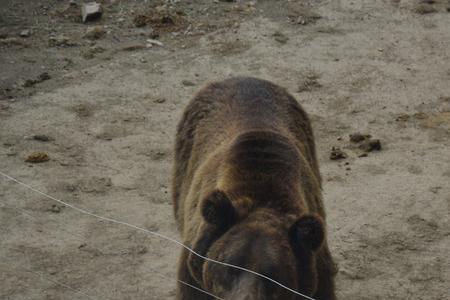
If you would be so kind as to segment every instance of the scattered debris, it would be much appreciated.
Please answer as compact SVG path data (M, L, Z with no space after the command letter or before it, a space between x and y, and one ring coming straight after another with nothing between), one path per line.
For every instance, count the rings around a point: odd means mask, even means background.
M28 79L24 82L23 86L26 87L31 87L38 83L40 83L47 80L51 79L51 77L47 72L43 72L36 78L38 79Z
M93 21L101 17L103 11L101 6L100 3L94 2L90 2L88 3L83 3L82 7L81 8L82 22L84 23L89 21Z
M39 163L49 161L50 159L49 155L43 152L34 152L26 157L25 161L28 162L35 163Z
M282 33L278 31L276 31L273 35L273 37L276 39L274 40L282 44L286 44L289 39L289 38Z
M367 139L363 141L359 146L360 149L366 152L379 151L382 149L381 143L379 139Z
M336 160L343 159L347 158L347 154L338 147L332 147L330 155L330 159L332 160Z
M358 132L359 133L350 134L349 137L350 141L354 143L358 143L371 138L371 135L369 134L362 134Z
M183 80L182 83L184 86L195 86L196 84L191 81L187 80Z
M87 29L85 34L84 37L85 38L92 40L96 40L102 38L106 33L105 28L104 30L103 26L95 26Z

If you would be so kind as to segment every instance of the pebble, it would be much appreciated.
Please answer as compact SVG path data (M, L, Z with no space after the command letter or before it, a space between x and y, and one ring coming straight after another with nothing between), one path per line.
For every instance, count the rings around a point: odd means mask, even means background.
M273 35L276 41L282 44L286 44L289 39L289 38L282 33L278 31L273 34Z
M87 29L85 35L84 33L84 38L94 40L102 38L106 33L105 28L104 30L103 26L95 26Z
M31 33L32 32L28 29L24 29L26 30L22 30L19 35L21 36L19 37L29 37Z
M48 142L53 140L54 139L46 135L34 135L33 134L32 139L43 142Z
M381 143L379 139L368 139L370 140L366 140L359 145L359 148L364 151L366 152L379 151L382 149Z
M330 155L330 159L332 160L336 160L343 159L347 158L347 154L338 147L332 147L332 149Z
M161 97L156 99L153 101L156 103L162 103L166 102L166 99Z
M54 203L50 209L51 212L56 213L60 213L61 211L61 207L55 204Z
M194 85L196 84L191 81L187 80L183 80L182 83L184 86L196 86Z
M362 134L358 132L359 133L350 134L349 137L350 141L354 143L358 143L370 138L371 138L371 135L367 134Z
M163 43L157 40L153 39L148 39L146 40L148 44L152 45L163 46Z

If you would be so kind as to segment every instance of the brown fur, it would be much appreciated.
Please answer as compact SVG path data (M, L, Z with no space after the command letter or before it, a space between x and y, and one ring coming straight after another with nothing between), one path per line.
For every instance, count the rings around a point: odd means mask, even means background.
M294 289L312 296L318 300L334 300L334 264L327 246L325 234L325 214L321 198L321 185L312 130L307 115L292 96L283 89L267 81L251 78L233 78L220 82L212 83L198 92L188 105L178 126L176 141L174 170L172 187L175 216L185 244L207 257L247 268L264 274ZM241 271L205 261L183 250L179 263L179 279L225 298L239 294L242 299L303 299L263 279L255 278ZM181 284L178 289L177 299L213 299Z

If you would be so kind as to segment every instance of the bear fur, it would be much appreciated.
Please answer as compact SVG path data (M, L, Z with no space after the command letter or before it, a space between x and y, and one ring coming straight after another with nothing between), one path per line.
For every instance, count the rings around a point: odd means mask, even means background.
M321 184L312 129L307 115L294 98L284 89L268 81L245 77L237 77L209 84L198 92L189 103L177 128L172 186L172 193L175 217L184 243L193 250L211 259L240 266L263 274L294 290L320 300L336 300L334 289L335 266L327 245L325 215L321 193ZM179 280L226 299L305 299L269 281L246 272L204 260L183 248L179 261L178 272ZM177 299L188 300L208 300L212 297L180 283L177 292Z

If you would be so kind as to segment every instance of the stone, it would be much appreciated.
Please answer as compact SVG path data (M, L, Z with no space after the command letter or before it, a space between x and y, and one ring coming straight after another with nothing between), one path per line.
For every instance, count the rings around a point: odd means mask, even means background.
M371 138L371 135L369 134L362 134L358 132L357 133L351 134L349 136L350 141L354 143L358 143Z
M368 139L370 140L366 140L362 143L359 146L360 149L366 152L379 151L381 151L382 148L381 143L379 139Z
M191 81L187 80L183 80L182 83L184 86L196 86L194 85L196 84Z
M336 160L343 159L347 158L347 154L344 152L338 147L332 147L330 155L330 159L332 160Z
M29 29L24 29L26 30L22 30L19 35L21 36L19 37L23 37L25 38L30 36L31 32Z
M105 28L104 30L103 26L95 26L87 29L86 33L84 34L84 38L91 39L89 40L94 40L102 38L106 33Z
M93 21L101 17L103 12L102 8L100 4L101 3L93 2L89 2L87 3L83 3L82 8L81 6L82 22L84 23L89 21Z
M273 34L273 35L276 41L282 44L286 44L289 39L289 38L282 33L278 31Z

